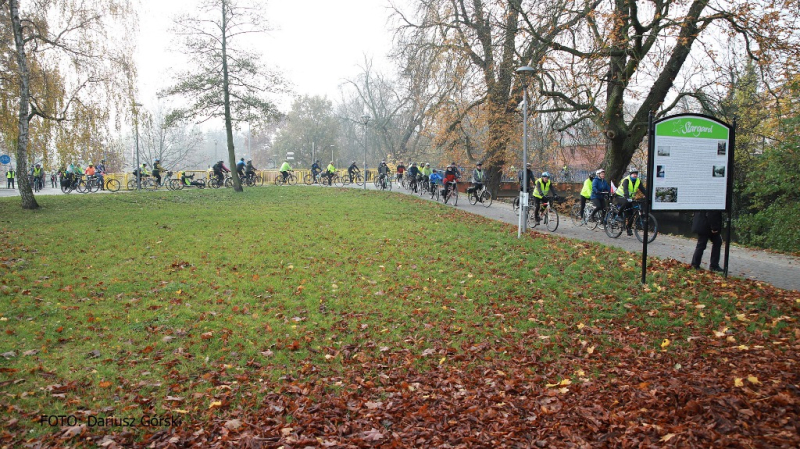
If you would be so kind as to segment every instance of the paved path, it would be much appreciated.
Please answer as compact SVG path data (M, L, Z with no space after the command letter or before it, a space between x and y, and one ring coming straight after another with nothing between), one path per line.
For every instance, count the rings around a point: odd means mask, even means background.
M800 291L800 258L761 250L748 249L733 245L730 250L729 275L766 282L780 288L791 290ZM601 230L592 231L573 225L569 217L561 216L556 235L588 241L592 241L634 252L641 252L642 244L634 237L629 237L624 234L616 239L611 239ZM689 264L697 241L682 237L660 234L655 241L648 245L648 255L664 258L671 258ZM519 222L509 203L496 201L488 208L478 205L470 205L465 194L459 196L458 209L515 225ZM0 197L18 196L18 191L0 188ZM47 187L36 195L62 194L60 190ZM410 194L406 189L395 187L392 193ZM710 245L704 259L707 264ZM549 232L537 229L530 232ZM373 190L371 183L368 188ZM354 186L351 188L364 188Z
M728 274L732 276L762 281L784 289L800 291L800 258L792 256L745 248L733 245L730 249ZM597 242L629 251L641 253L643 245L633 236L629 237L624 232L618 239L611 239L600 229L592 231L582 227L575 227L570 218L560 214L560 222L555 234L565 237ZM689 264L696 244L696 240L678 236L659 234L655 240L648 245L648 256L655 256L661 258L671 258ZM510 204L496 201L488 208L479 204L474 206L469 203L465 194L460 194L457 208L489 218L517 225L518 219ZM710 249L710 244L704 255L704 265L707 266ZM401 187L393 186L396 193L410 193ZM548 231L537 228L529 232L549 233ZM724 241L723 243L721 264L724 262Z

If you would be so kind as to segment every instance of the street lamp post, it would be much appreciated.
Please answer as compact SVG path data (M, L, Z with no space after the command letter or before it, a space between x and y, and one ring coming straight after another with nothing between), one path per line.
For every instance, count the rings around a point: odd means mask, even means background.
M134 109L135 121L135 133L136 155L136 160L137 186L137 190L141 190L141 168L140 159L139 144L138 121L138 108L142 106L142 103L133 102Z
M370 115L365 115L360 118L364 126L364 163L363 170L364 174L363 179L364 190L368 189L367 188L367 126L370 119Z
M529 212L528 203L530 192L528 192L527 148L527 142L528 132L527 128L528 122L528 104L527 99L528 95L527 90L528 77L534 73L536 70L529 66L524 66L517 69L516 71L521 77L523 84L523 134L522 138L523 146L523 159L521 168L523 169L522 187L520 191L520 210L518 232L519 239L526 230L528 216Z
M332 162L335 161L334 154L334 149L335 145L331 144L332 145L329 145L331 149L331 160Z

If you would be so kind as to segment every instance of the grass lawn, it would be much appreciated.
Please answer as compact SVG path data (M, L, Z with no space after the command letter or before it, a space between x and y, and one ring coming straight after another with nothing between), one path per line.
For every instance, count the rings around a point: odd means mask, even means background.
M691 271L678 262L652 260L647 285L640 285L640 257L598 244L533 233L517 240L515 227L405 195L352 189L265 186L236 194L231 189L37 197L41 210L21 211L18 198L0 198L0 406L3 411L0 445L59 447L229 447L567 447L573 445L608 447L797 447L800 443L800 371L798 361L800 295L760 284Z

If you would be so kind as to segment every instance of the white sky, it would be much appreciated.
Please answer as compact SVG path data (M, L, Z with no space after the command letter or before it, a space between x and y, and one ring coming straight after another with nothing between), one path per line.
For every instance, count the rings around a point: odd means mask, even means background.
M390 68L386 56L391 46L392 33L388 24L389 10L387 0L266 0L266 16L273 31L258 39L263 42L263 63L278 68L285 78L294 83L294 94L321 95L335 101L339 98L339 86L347 79L354 79L360 72L359 66L363 66L365 56L372 58L375 69L384 70ZM180 69L181 55L167 50L174 38L169 29L176 14L197 3L193 0L141 0L143 8L140 12L140 32L137 58L141 101L145 108L156 109L156 91L172 83L169 73ZM287 98L280 104L289 105Z

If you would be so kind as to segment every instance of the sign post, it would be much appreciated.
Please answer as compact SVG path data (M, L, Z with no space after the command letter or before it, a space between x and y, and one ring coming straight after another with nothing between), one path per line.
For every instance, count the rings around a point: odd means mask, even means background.
M663 118L651 124L649 135L648 176L650 211L695 211L710 210L727 212L729 217L724 266L725 276L728 269L728 248L730 244L730 214L732 198L735 132L735 127L709 116L698 114L681 114ZM643 263L642 283L644 283L647 263ZM647 237L643 252L646 256Z

